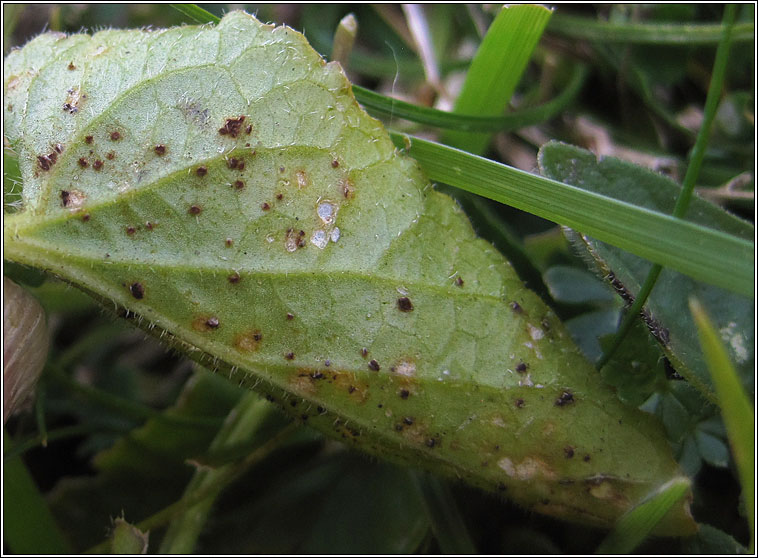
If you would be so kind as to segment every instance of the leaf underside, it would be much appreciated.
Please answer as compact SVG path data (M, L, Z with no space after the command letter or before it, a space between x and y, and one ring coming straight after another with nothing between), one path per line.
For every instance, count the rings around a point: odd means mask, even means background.
M607 526L648 493L678 473L659 426L651 417L622 405L581 356L552 312L523 286L504 258L479 238L450 199L432 190L414 162L397 153L382 126L359 107L338 64L326 64L298 32L262 24L243 12L230 12L217 27L186 27L154 31L103 31L92 36L46 33L5 58L5 134L18 155L24 183L22 212L4 218L5 259L49 270L130 315L137 324L242 385L255 388L310 425L381 457L427 468L503 494L528 508L570 520ZM684 502L659 524L661 534L691 533L695 526Z

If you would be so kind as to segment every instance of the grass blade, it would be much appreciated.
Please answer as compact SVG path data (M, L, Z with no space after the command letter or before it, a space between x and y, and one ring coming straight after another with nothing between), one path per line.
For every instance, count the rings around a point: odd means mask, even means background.
M755 470L755 442L754 413L748 396L743 389L733 366L722 343L719 335L705 311L697 299L693 297L690 301L690 308L698 328L698 333L708 367L711 374L732 450L737 467L745 501L751 536L750 551L753 552L755 540L754 490L755 486L754 474Z
M198 6L197 4L170 4L171 7L184 14L194 21L201 24L210 23L217 24L220 20L220 18Z
M571 228L707 283L719 286L753 298L753 243L733 236L669 216L535 175L434 142L395 133L391 136L395 144L417 160L431 180L442 182L514 207Z
M391 98L353 84L353 91L357 100L372 116L380 116L401 118L418 123L441 128L470 132L490 132L507 131L537 124L550 119L561 113L574 100L581 89L587 77L587 68L583 65L576 65L569 83L561 93L549 101L537 106L525 108L500 116L486 116L452 113L422 106Z
M596 550L596 554L627 554L633 551L651 532L655 526L666 514L688 491L691 481L685 477L678 477L665 484L623 516L619 520L611 533L606 537Z
M602 22L595 19L556 13L548 26L548 31L571 38L581 39L609 43L645 44L664 45L718 45L723 31L723 24L686 24L618 23ZM741 23L734 26L734 41L745 42L754 40L754 25L750 23Z
M455 104L455 112L474 115L501 115L510 101L514 91L551 15L552 11L541 6L529 5L520 5L503 8L492 23L479 48L471 64L462 90ZM455 132L447 135L443 142L475 153L481 153L489 142L489 135Z

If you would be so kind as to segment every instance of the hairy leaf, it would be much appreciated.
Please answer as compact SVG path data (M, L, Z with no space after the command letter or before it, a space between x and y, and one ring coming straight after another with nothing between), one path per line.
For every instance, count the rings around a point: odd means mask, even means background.
M646 305L646 322L678 370L707 396L713 399L712 384L697 336L697 331L688 306L688 296L696 295L711 314L747 392L754 392L754 305L749 298L711 285L707 285L670 269L664 269ZM664 213L671 213L681 187L667 178L627 162L608 157L598 161L591 152L573 146L552 142L542 147L539 159L541 172L548 177ZM580 236L574 240L590 257L627 302L636 296L650 268L650 263L634 255L587 236ZM685 217L689 221L723 231L748 240L754 237L754 226L699 198L694 198ZM688 243L697 246L698 238L691 238ZM723 274L730 274L730 269L724 269Z
M216 27L186 27L157 31L103 31L92 36L44 34L5 59L5 121L9 142L17 150L24 183L22 211L5 219L5 258L51 271L123 311L138 324L238 383L257 389L291 413L324 432L388 459L424 467L506 495L527 508L572 520L608 526L640 498L678 473L663 434L653 418L621 404L577 351L562 325L536 295L525 290L507 262L474 232L449 198L433 191L413 161L398 154L382 126L360 110L338 65L325 63L296 31L262 24L242 12L232 12ZM660 533L679 534L694 530L685 500L658 527Z

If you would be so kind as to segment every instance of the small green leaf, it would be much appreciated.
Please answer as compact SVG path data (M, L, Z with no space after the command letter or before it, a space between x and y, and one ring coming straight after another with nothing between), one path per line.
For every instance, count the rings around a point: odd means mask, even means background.
M291 28L264 25L243 12L231 12L216 26L185 27L156 31L104 31L92 36L44 34L8 56L5 63L5 133L18 152L24 183L24 210L4 220L5 257L57 273L204 365L266 395L290 414L331 436L392 461L419 466L503 495L530 509L575 521L608 527L648 491L679 473L659 425L652 417L621 404L571 342L565 328L535 294L526 290L508 263L486 241L476 238L469 223L449 198L434 191L415 163L396 151L384 128L360 109L338 64L328 64ZM689 533L695 527L685 503L658 528L661 533ZM130 466L151 472L169 446Z
M149 539L149 533L144 533L121 518L117 518L114 522L114 526L111 536L111 545L110 554L146 554L148 549Z

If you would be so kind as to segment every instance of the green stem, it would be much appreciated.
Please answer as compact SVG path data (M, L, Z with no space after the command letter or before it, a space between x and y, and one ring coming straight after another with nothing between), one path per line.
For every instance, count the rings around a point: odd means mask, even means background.
M212 484L207 484L201 489L183 497L177 501L139 523L136 527L143 532L153 530L165 525L173 519L222 489L238 478L254 465L260 462L273 452L278 449L287 438L299 429L298 423L291 423L281 430L264 444L254 451L244 460L228 470L227 474L222 477L217 477ZM101 554L107 551L112 541L106 540L86 551L85 554Z
M49 362L46 366L46 373L49 377L81 395L90 401L137 420L153 419L186 426L207 427L216 427L220 424L220 420L214 417L199 417L177 416L170 415L130 400L116 396L93 387L81 384L72 379L58 366Z
M62 439L80 436L97 433L104 433L125 434L126 431L111 429L105 429L101 427L94 427L91 425L75 425L73 426L63 427L43 433L40 433L33 437L18 442L3 454L3 459L8 460L24 453L29 450L41 445L45 445L50 442Z
M233 478L228 474L235 469L233 463L212 469L197 469L185 491L183 499L191 499L195 493L202 492L207 486L215 487L214 491L197 504L188 509L172 521L158 551L163 554L188 554L194 551L197 539L220 492L228 485L221 481L231 482ZM218 452L233 446L244 440L248 440L256 434L264 420L272 410L271 406L255 392L247 392L230 412L224 425L214 439L209 448L211 452Z
M729 52L731 45L731 35L736 15L736 9L734 5L726 5L723 20L723 35L718 47L712 76L706 100L704 111L704 118L695 143L679 196L672 214L675 218L682 218L686 212L692 197L696 180L702 164L712 125L715 118L725 79ZM639 315L655 285L663 267L655 263L650 270L636 298L634 303L626 314L609 350L604 353L597 363L597 370L601 369L607 364L621 344Z

